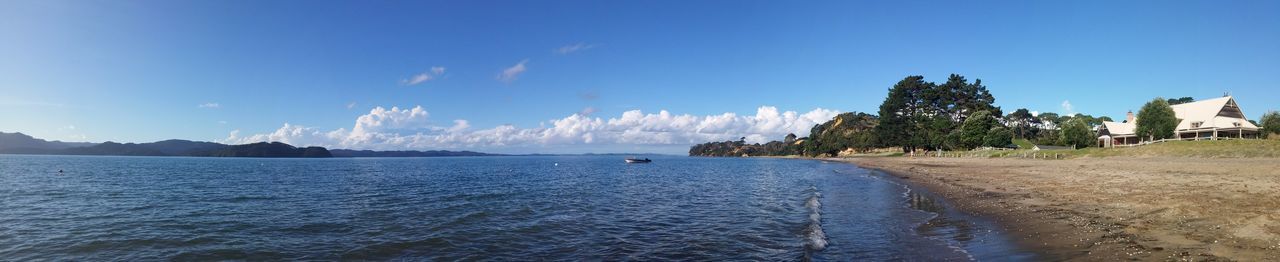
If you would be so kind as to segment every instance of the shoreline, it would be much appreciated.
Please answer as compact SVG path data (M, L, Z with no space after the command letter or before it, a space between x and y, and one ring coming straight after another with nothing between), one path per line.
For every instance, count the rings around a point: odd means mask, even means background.
M1043 213L1062 212L1058 210L1044 210L1021 207L1014 203L1010 203L1005 199L1017 196L987 191L979 188L968 187L948 182L944 179L917 171L911 168L905 170L895 167L867 164L872 159L862 158L820 158L824 160L852 164L859 167L880 172L895 177L901 182L924 188L941 197L952 205L957 211L993 221L1020 248L1037 255L1039 260L1069 260L1089 257L1094 258L1121 258L1121 252L1114 252L1094 254L1089 248L1080 248L1076 241L1064 241L1075 237L1062 238L1063 235L1076 229L1078 225L1060 222Z
M925 188L946 199L962 212L990 219L1005 231L1019 245L1047 260L1274 260L1280 257L1280 226L1276 222L1280 217L1280 190L1280 175L1268 175L1267 170L1280 170L1280 162L1272 159L1126 158L1047 160L964 158L855 157L851 158L817 158L821 160L848 163L894 176L907 183ZM1212 173L1224 161L1251 167L1229 170L1246 175L1229 176L1232 172Z

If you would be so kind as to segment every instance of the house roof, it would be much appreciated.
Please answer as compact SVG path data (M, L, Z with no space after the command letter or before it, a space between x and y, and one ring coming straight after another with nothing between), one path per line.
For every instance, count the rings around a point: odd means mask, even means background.
M1061 146L1040 145L1035 145L1035 147L1033 147L1033 150L1055 150L1070 149L1074 149L1073 147Z
M1250 129L1257 129L1258 127L1249 122L1245 119L1242 111L1235 102L1233 97L1226 96L1224 97L1216 98L1181 104L1171 106L1175 112L1176 117L1181 120L1175 130L1186 130L1193 129L1193 123L1201 123L1198 128L1237 128L1236 123L1239 123L1241 128Z
M1136 125L1133 123L1123 123L1117 122L1103 121L1101 128L1107 129L1112 136L1132 135L1136 134Z

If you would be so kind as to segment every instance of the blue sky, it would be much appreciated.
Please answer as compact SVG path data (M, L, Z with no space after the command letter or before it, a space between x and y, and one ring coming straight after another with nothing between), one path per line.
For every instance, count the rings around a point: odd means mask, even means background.
M1156 96L1210 98L1231 92L1253 120L1268 110L1280 109L1280 1L984 1L959 3L939 1L846 1L824 2L743 1L389 1L385 2L267 1L5 1L0 6L0 130L59 140L146 142L172 138L232 142L271 140L336 147L386 149L466 149L497 152L683 152L691 142L748 136L754 140L777 139L788 132L807 132L808 126L839 111L876 111L889 86L908 74L942 82L951 72L983 80L1005 111L1024 107L1035 111L1072 112L1118 117Z

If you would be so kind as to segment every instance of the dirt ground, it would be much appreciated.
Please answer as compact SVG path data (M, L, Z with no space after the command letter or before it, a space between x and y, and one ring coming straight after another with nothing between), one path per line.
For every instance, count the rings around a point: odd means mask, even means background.
M1017 237L1021 243L1042 253L1049 260L1195 260L1280 261L1280 159L1270 158L1149 158L1117 157L1058 160L951 158L867 157L835 159L885 171L934 190L946 197L964 211L991 217Z

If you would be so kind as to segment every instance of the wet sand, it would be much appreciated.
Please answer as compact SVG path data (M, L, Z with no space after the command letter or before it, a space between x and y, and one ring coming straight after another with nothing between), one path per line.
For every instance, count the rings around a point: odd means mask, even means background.
M946 198L963 211L992 218L1008 232L1015 234L1021 244L1038 252L1047 260L1197 260L1280 261L1280 159L1264 158L1211 159L1205 158L1143 158L1121 157L1056 160L953 158L865 157L829 159L850 162L863 167L879 169L926 188Z

